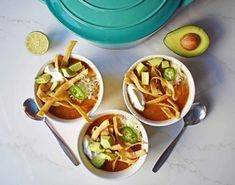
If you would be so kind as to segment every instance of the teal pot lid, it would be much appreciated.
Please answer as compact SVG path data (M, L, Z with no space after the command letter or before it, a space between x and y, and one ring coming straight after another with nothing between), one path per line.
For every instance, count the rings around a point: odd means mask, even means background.
M132 42L143 38L153 33L166 23L180 5L191 2L192 0L117 0L44 0L44 1L50 10L58 20L68 28L80 36L95 43L112 44L119 44Z

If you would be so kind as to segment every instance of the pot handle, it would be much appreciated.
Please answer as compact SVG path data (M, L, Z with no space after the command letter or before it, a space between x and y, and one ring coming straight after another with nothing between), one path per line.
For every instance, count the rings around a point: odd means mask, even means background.
M184 7L188 5L194 1L192 0L182 0L182 1L179 7Z

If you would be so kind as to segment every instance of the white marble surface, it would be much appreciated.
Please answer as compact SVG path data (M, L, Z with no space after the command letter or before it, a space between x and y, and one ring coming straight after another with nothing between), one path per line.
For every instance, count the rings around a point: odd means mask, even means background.
M195 185L230 185L235 184L235 142L235 111L234 107L235 101L235 82L235 57L234 53L235 39L235 0L197 0L187 8L178 12L165 27L145 42L131 49L115 50L101 49L81 39L69 31L52 16L46 6L35 0L0 0L0 80L1 84L0 95L0 184L9 185L50 185L54 184L59 185L66 184L70 185L83 184L130 184L139 185L143 184L156 185L170 185L177 184L184 185L188 184ZM168 54L179 58L189 67L195 79L196 87L196 100L200 100L208 105L209 114L204 122L188 129L183 136L170 157L158 173L154 174L151 170L155 161L179 131L182 125L179 123L172 126L161 128L146 127L149 135L151 148L146 162L140 171L130 178L110 182L100 179L89 174L82 166L74 167L65 155L48 129L44 124L30 120L24 115L22 104L25 99L33 96L33 80L39 68L57 53L64 52L66 46L71 39L77 39L79 43L74 52L88 57L95 63L102 73L105 84L105 95L99 110L113 108L126 109L121 92L123 73L138 58L151 54ZM209 32L211 39L211 47L203 56L190 59L185 59L177 56L168 50L161 41L167 32L185 24L195 24L203 26ZM52 42L51 47L44 56L33 56L25 49L24 40L27 34L34 30L39 30L47 33ZM69 124L53 123L76 153L76 140L82 123Z

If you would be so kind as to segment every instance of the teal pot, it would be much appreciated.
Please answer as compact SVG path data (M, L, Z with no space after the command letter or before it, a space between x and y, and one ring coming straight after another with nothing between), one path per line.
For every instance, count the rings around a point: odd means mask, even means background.
M92 42L93 43L102 47L111 48L129 47L143 40L151 35L161 28L170 18L179 7L189 5L194 0L43 0L53 15L64 25L69 29L81 37Z

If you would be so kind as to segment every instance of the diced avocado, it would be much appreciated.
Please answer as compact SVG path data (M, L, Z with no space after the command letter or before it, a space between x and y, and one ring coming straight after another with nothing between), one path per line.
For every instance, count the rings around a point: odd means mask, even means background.
M159 58L155 58L148 60L148 62L149 64L154 67L158 67L161 63L163 59L164 58L157 57Z
M198 56L204 53L209 46L210 42L210 40L208 34L200 27L192 25L188 25L179 28L170 32L165 36L164 40L164 44L171 50L175 53L181 56L186 57L193 57Z
M78 72L81 68L82 70L83 66L81 62L77 62L79 63L71 64L73 65L69 66L69 69L75 72Z
M106 161L106 159L104 159L99 155L95 156L95 157L91 159L91 163L97 168L102 168L104 165Z
M51 79L51 75L46 73L44 74L43 74L39 76L38 75L35 79L35 83L40 84L44 84L48 83Z
M106 149L111 147L113 144L113 138L110 136L103 136L105 135L101 136L101 141L100 142L102 146L102 147Z
M149 85L149 72L141 72L141 81L142 85Z
M100 153L100 155L99 153L100 157L109 161L115 160L114 159L118 156L116 154L112 153Z
M89 144L89 148L92 152L99 153L106 151L104 150L99 142L94 142L94 141L90 143Z
M50 88L50 91L54 91L54 89L58 86L59 82L58 81L54 81L56 82L53 82Z
M68 77L69 78L75 76L77 73L68 68L62 68L61 70L62 72L64 77Z
M163 69L166 68L170 67L170 65L169 61L165 60L163 62L162 60L161 66Z
M140 75L142 71L143 72L148 70L148 69L142 62L140 63L136 66L136 68L138 75Z

